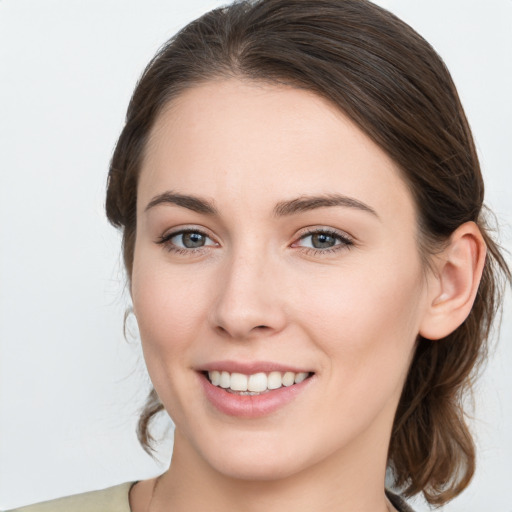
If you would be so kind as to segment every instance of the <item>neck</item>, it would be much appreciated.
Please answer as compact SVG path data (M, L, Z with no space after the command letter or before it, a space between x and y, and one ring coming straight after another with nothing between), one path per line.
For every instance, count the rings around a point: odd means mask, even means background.
M384 485L387 454L387 441L368 446L368 439L364 440L365 453L361 454L361 446L348 448L342 453L336 454L294 474L271 480L247 480L230 477L214 469L202 459L184 437L176 430L172 461L168 471L161 476L154 492L150 512L165 510L184 512L192 510L205 510L227 512L243 510L249 512L280 512L285 509L301 512L324 512L335 510L341 512L387 512L390 508L384 493Z

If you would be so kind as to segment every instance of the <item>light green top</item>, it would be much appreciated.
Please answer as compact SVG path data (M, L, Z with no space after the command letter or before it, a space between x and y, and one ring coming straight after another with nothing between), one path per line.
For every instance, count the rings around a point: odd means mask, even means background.
M129 491L131 487L135 482L130 482L97 491L88 492L15 509L7 512L131 512L129 501ZM399 496L387 491L387 496L399 512L413 512L411 508Z
M88 492L44 502L15 509L8 512L131 512L129 501L129 491L134 482L129 482L101 490Z

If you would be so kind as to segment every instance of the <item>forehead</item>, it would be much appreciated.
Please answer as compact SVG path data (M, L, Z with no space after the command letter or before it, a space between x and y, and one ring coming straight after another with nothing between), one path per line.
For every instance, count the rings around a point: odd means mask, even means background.
M272 204L281 200L307 194L336 192L352 196L386 210L391 216L401 210L414 211L412 198L394 162L343 113L326 100L308 91L285 86L234 80L208 82L186 90L166 107L157 119L149 140L139 182L139 196L142 202L150 200L152 194L162 193L165 189L211 197L217 202L238 200L248 208L258 196Z

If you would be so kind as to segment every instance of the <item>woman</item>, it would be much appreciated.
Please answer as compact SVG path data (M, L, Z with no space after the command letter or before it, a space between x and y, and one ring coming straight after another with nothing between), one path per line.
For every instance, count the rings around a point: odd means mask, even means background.
M483 355L492 320L500 302L499 273L511 277L498 248L487 233L483 211L483 186L472 138L451 79L432 48L404 23L369 2L358 0L269 0L238 4L209 13L180 32L151 62L137 86L111 163L107 196L107 216L123 233L124 259L148 370L155 386L139 424L140 441L150 449L149 420L165 407L176 425L173 458L169 470L158 478L63 501L60 506L105 509L109 500L123 500L125 510L272 510L284 504L298 510L383 511L410 510L402 499L384 489L386 467L392 472L396 488L406 496L422 492L431 504L443 504L464 490L474 471L474 448L459 401ZM39 510L57 510L59 503L49 503Z

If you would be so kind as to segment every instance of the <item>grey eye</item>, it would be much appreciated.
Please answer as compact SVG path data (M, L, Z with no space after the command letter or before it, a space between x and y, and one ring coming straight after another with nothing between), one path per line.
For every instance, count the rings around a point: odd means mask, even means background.
M337 238L327 233L315 233L310 235L311 239L311 246L316 249L331 248L337 244L338 240Z
M170 241L178 247L189 249L199 248L205 246L210 239L205 235L199 232L190 231L177 234L172 237Z
M349 238L341 233L327 230L317 230L304 234L295 245L309 249L318 251L330 252L327 250L331 249L336 250L345 247L349 247L353 245L353 241Z

